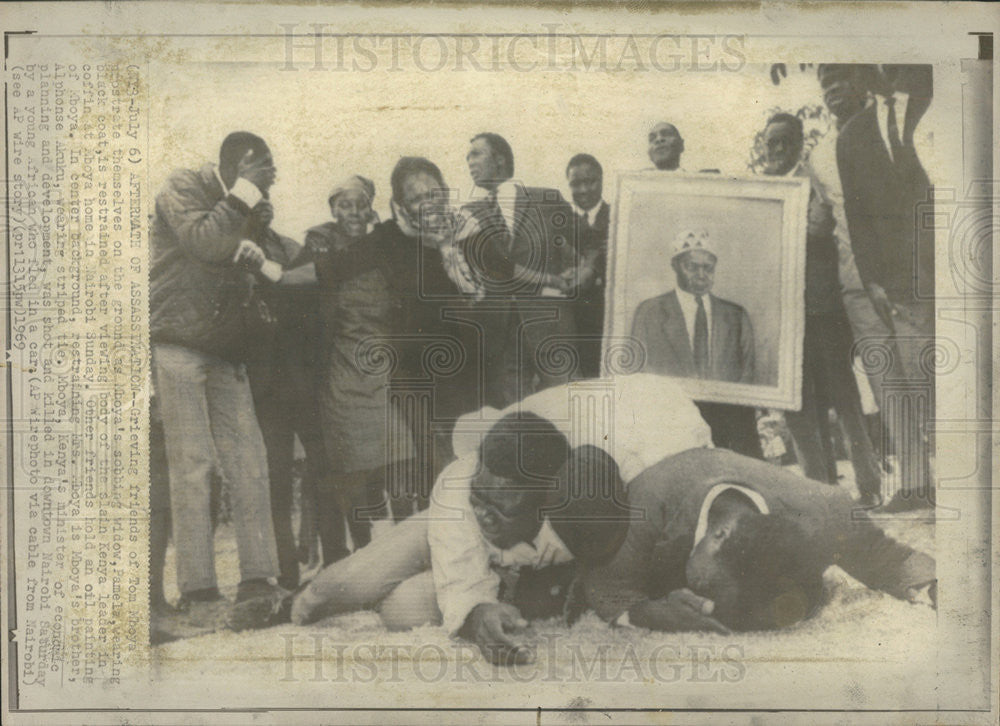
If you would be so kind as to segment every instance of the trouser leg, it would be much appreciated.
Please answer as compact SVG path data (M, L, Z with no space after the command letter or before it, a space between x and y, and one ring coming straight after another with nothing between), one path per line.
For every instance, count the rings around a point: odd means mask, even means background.
M279 584L290 590L298 586L299 571L292 520L294 443L294 432L291 412L284 410L288 402L281 399L278 392L257 399L256 412L266 450L271 510L279 569Z
M266 450L254 409L249 382L243 367L218 360L208 368L207 397L213 439L225 477L230 485L233 521L236 535L242 581L274 577L279 574L271 509Z
M373 493L373 470L365 470L354 472L337 474L335 487L341 498L343 511L355 550L365 547L371 540L371 524L373 519L383 518L388 515L385 509L384 496L383 492Z
M933 503L933 486L930 464L932 441L930 426L935 414L934 369L934 336L933 303L896 304L895 331L894 339L899 355L902 371L902 380L897 383L885 383L886 397L891 400L890 408L897 435L894 440L900 467L900 497L911 500L916 505Z
M858 491L863 495L876 497L881 495L881 476L873 446L869 437L850 355L850 340L846 319L832 319L828 328L830 334L824 337L826 343L820 363L820 369L823 380L822 384L837 413L838 420L847 440Z
M346 538L347 531L344 510L344 502L341 494L339 475L328 475L318 481L315 489L316 509L316 529L320 539L323 556L323 565L327 566L349 555Z
M295 430L302 445L306 456L306 465L300 486L300 514L299 543L300 559L308 560L319 530L318 523L320 517L338 521L339 537L335 532L329 540L332 561L347 554L343 516L339 500L336 496L320 505L317 492L329 475L329 464L323 439L319 413L315 401L301 401L296 409L299 414L294 417Z
M214 458L206 389L206 356L190 349L174 345L154 344L152 354L168 464L171 518L175 546L178 588L182 594L217 586L214 564L213 534L210 513L210 479Z
M713 443L716 447L728 449L746 456L764 459L757 427L754 408L724 404L698 402L697 405L704 420L711 428Z
M816 388L816 375L808 346L804 362L801 393L802 405L800 411L787 411L785 415L787 424L793 439L797 457L806 477L822 482L835 483L835 478L832 482L829 475L828 457L829 441L824 442L826 427L821 424L820 415L827 416L825 408L821 406Z
M571 304L554 301L535 306L528 306L522 319L524 323L521 336L524 348L525 364L524 368L526 377L530 376L533 384L528 393L568 383L581 366L577 342L572 339L575 333L575 323Z
M155 398L151 404L150 421L150 601L153 606L166 603L164 588L163 574L171 524L168 462L162 421L158 408L158 403Z

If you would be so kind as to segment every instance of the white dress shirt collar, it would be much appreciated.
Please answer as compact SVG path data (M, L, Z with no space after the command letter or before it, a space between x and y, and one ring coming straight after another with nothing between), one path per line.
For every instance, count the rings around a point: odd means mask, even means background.
M720 483L709 490L702 503L693 540L696 546L707 534L709 516L711 508L716 499L723 493L730 490L736 491L746 496L760 513L769 515L769 509L766 502L760 493L747 487L729 483Z
M512 233L514 229L516 201L519 195L525 193L522 185L518 182L511 180L507 180L498 185L496 189L492 191L476 186L470 196L474 200L488 199L491 195L495 197L508 230Z
M596 223L596 218L602 208L606 203L602 198L596 205L589 210L584 210L574 202L572 202L572 207L576 215L580 217L586 217L588 225L592 228Z

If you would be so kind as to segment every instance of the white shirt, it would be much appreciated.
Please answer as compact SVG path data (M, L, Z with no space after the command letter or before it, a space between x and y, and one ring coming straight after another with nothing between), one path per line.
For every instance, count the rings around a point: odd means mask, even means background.
M499 184L495 191L495 196L508 232L513 233L514 229L516 200L519 194L527 194L518 182L508 180ZM472 199L484 199L490 197L491 191L476 186L471 195Z
M674 454L692 448L711 447L711 432L693 402L674 381L654 374L638 374L606 380L585 380L547 389L501 411L488 407L458 419L452 445L457 458L441 472L432 491L428 519L428 536L436 595L446 629L451 633L457 632L475 605L497 601L500 578L493 565L540 566L572 558L550 527L544 527L531 545L521 545L501 553L483 538L469 499L470 480L479 468L478 451L482 438L495 421L514 411L530 411L547 419L567 437L572 447L588 444L599 447L613 457L626 484L650 466Z
M878 125L882 139L891 159L892 157L892 147L889 139L888 124L888 107L885 96L876 95L877 108L876 112ZM895 113L900 142L902 142L909 96L907 93L897 91L893 93Z
M695 325L698 306L697 301L694 295L677 287L676 291L678 300L684 319L692 351L694 350ZM706 313L708 337L708 347L709 361L711 358L712 302L710 294L702 295L702 300Z
M601 209L607 203L602 199L596 205L589 210L584 210L578 206L575 202L571 203L575 214L579 217L586 217L588 225L592 228L596 223L596 218Z

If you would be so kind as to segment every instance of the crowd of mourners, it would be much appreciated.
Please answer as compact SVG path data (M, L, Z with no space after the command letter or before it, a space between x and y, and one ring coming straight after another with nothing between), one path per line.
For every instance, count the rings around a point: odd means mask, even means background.
M208 626L220 617L237 630L373 607L393 629L435 623L475 642L497 663L529 659L525 619L593 610L611 623L667 630L775 628L805 618L822 599L822 570L835 561L865 583L904 598L937 600L933 560L888 538L855 508L900 509L934 502L924 423L934 410L926 345L933 340L933 241L913 225L914 206L929 198L914 132L931 99L928 67L824 65L817 72L832 128L807 155L802 118L779 112L762 131L764 174L810 178L801 409L784 415L803 477L765 462L758 429L763 412L735 405L696 403L656 364L616 378L602 363L610 208L604 200L602 163L587 152L570 157L564 171L571 196L518 182L510 143L494 132L472 136L465 159L477 194L459 206L434 161L416 155L399 158L385 187L353 169L328 190L330 218L309 229L302 244L275 232L269 195L278 167L264 139L248 132L232 132L222 142L217 163L173 173L157 195L151 233L150 303L154 402L151 453L151 592L153 620ZM663 229L664 244L689 240L667 254L680 291L691 295L687 343L699 377L717 343L725 302L709 296L716 258L707 235ZM222 478L239 558L240 582L232 603L218 591L213 541ZM565 402L602 374L617 393L611 422L573 428ZM683 173L684 140L675 124L662 122L648 133L648 154L655 170ZM164 595L162 563L172 533L180 601L170 605ZM859 495L836 486L838 445L850 456ZM866 345L888 352L868 375L856 374L855 361L867 362ZM391 216L381 221L372 208L378 194L388 194ZM312 551L323 567L308 583L300 576ZM884 407L881 416L861 404L866 386ZM889 454L897 487L885 498ZM373 522L388 523L373 540Z

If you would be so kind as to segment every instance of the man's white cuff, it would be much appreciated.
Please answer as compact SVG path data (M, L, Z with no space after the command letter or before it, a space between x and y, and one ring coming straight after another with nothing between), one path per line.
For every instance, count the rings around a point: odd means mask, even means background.
M240 176L229 191L229 194L235 197L244 203L249 208L253 208L264 196L255 184Z

